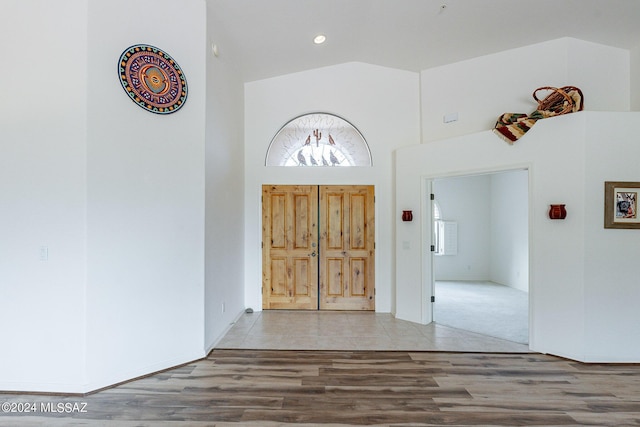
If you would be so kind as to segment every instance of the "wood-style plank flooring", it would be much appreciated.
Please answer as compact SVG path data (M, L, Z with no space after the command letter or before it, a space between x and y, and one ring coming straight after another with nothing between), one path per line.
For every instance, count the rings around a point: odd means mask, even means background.
M14 414L0 413L0 426L274 426L288 425L467 426L623 426L640 425L640 365L583 364L551 356L538 354L521 354L387 351L321 351L216 349L206 359L84 397L0 395L0 402L48 403L86 404L86 413L54 414L50 413Z

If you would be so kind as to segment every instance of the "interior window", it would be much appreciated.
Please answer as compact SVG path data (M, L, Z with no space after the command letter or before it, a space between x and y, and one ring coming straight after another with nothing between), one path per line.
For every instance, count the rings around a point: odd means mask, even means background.
M270 143L265 162L266 166L309 167L331 167L372 166L372 160L368 144L357 128L341 117L328 113L311 113L294 118L285 124L276 134Z

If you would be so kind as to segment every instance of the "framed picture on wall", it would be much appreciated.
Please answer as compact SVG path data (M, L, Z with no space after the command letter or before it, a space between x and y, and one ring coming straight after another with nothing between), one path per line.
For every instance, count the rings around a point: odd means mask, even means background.
M638 213L638 198L640 191L640 182L605 182L604 221L604 228L611 228L640 229L640 217Z

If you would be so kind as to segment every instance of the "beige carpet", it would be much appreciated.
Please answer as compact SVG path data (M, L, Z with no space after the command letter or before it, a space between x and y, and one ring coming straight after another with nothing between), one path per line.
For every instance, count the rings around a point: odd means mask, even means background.
M435 290L434 319L437 323L519 343L528 344L528 293L502 285L491 282L437 281Z

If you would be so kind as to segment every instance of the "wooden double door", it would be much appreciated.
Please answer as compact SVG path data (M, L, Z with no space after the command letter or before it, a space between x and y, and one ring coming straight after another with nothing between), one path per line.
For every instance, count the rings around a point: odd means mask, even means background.
M263 281L262 285L263 309L336 310L375 310L374 258L374 186L356 186L264 185L262 191L262 260Z

